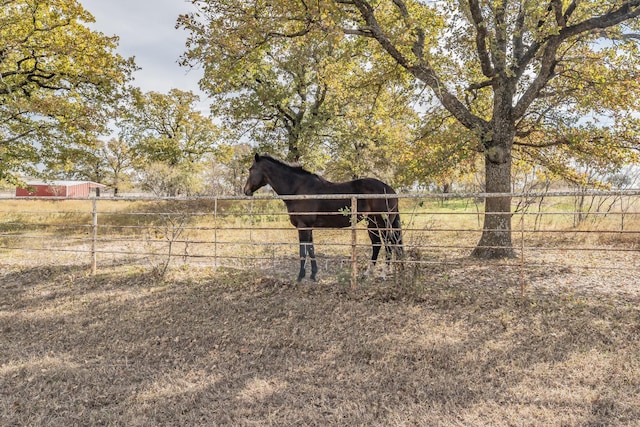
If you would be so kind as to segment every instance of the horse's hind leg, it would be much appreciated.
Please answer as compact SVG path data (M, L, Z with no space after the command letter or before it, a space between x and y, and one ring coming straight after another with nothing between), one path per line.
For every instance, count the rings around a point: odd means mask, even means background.
M316 275L318 271L318 269L314 251L314 247L313 242L311 242L307 249L307 253L311 261L311 274L310 278L312 281L316 281Z
M379 230L375 226L372 226L371 222L368 229L368 233L372 244L372 255L370 263L365 274L369 274L373 269L375 267L378 256L381 249L382 241Z
M382 238L385 246L386 258L386 262L388 266L391 262L393 251L393 231L391 223L386 216L384 220L385 224L385 228L382 232Z
M306 275L305 269L306 265L307 249L309 243L308 242L309 237L308 234L308 230L298 230L299 238L300 260L300 268L298 276L296 281L301 281Z
M382 241L379 230L372 228L368 228L368 232L372 245L372 251L371 264L375 265L381 249Z
M316 275L318 270L314 252L312 232L311 230L299 230L300 254L300 269L297 281L301 281L306 275L306 261L308 255L311 261L311 280L316 280Z

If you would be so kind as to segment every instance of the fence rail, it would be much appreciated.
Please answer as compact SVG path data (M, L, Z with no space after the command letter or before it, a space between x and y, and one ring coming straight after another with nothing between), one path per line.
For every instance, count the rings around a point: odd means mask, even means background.
M215 267L249 267L294 274L298 244L296 231L290 224L282 199L351 199L351 212L336 212L335 215L357 215L357 198L388 198L384 195L345 195L170 198L103 198L81 199L25 198L8 197L0 198L0 250L5 262L19 263L34 260L29 254L37 254L38 261L89 265L93 273L110 264L148 264L165 268L172 262L200 264ZM429 274L447 274L453 270L441 271L442 266L469 266L469 254L476 246L483 231L483 199L491 197L512 197L512 242L518 258L492 262L492 269L509 269L521 287L534 283L536 277L551 269L570 269L574 276L584 278L585 272L597 272L601 277L592 280L606 280L610 271L623 272L633 287L640 268L638 253L640 246L640 190L491 194L485 193L451 194L399 194L406 257L401 262L405 275L426 279ZM313 233L322 276L348 276L354 287L367 264L370 243L364 226L353 221L348 229L319 230Z

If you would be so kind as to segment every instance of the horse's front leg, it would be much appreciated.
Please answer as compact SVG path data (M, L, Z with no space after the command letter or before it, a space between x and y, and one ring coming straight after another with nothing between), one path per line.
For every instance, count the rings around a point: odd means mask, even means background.
M300 281L305 277L306 273L305 269L307 255L311 261L311 280L315 281L317 272L318 270L314 252L312 230L308 229L309 230L299 230L300 254L300 271L297 280Z

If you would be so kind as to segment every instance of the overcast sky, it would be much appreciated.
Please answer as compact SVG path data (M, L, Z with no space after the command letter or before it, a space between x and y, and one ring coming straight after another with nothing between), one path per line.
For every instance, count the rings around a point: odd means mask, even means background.
M206 97L198 90L198 81L203 74L197 69L191 70L186 67L180 67L177 62L179 57L185 50L187 32L181 29L174 29L178 15L194 10L192 4L184 0L79 0L83 7L95 17L96 22L89 27L110 36L116 35L120 38L118 52L125 57L135 56L136 65L142 69L134 73L135 85L146 91L154 91L166 93L171 89L190 90L200 95L202 100Z

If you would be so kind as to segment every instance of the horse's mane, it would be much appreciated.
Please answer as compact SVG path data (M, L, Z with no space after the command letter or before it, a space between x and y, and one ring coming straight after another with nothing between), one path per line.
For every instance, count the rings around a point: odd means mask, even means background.
M260 155L260 160L267 160L278 165L285 167L291 170L296 173L318 177L318 175L305 169L299 165L290 163L274 157L268 154L263 154L265 155Z

